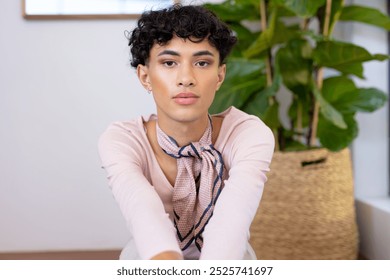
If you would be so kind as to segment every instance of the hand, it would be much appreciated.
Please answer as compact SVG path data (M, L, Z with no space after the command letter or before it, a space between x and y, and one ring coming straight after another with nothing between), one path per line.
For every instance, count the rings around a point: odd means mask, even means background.
M165 251L163 252L158 254L152 257L151 260L183 260L183 255L175 251Z

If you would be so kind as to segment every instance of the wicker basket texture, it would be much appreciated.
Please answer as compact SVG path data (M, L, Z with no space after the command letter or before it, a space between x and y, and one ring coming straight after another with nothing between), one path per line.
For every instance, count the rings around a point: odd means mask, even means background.
M284 260L297 259L323 259L327 260L334 259L357 259L358 237L355 212L353 188L353 180L350 153L348 149L335 153L323 149L304 151L305 152L276 152L272 161L271 168L259 208L251 227L251 243L259 259L280 259Z

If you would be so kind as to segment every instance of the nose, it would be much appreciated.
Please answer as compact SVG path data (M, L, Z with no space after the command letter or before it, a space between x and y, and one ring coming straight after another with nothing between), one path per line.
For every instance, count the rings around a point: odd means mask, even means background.
M178 86L185 87L192 87L196 85L196 81L192 67L192 65L183 64L180 68L178 72L177 78L177 82Z

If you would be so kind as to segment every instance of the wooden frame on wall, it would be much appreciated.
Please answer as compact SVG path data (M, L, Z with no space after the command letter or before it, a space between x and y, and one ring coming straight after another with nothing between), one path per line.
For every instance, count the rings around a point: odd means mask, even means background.
M88 6L96 8L84 13L86 6L82 6L83 10L82 12L77 12L65 11L67 12L55 11L41 12L37 10L28 9L32 4L27 2L31 1L42 2L42 0L22 0L22 12L23 18L30 20L41 20L76 19L127 19L138 18L141 12L143 12L138 9L133 11L129 6L133 0L119 0L115 3L110 4L117 4L127 8L125 9L110 9L109 11L105 12L101 10L99 12L95 12L98 4L102 5L104 1L108 1L115 2L112 0L88 0ZM180 3L180 0L149 0L151 1L144 0L140 1L135 1L144 4L144 7L151 7L160 5L167 5L176 3ZM50 0L51 4L56 2L59 6L67 1L73 1L71 0Z

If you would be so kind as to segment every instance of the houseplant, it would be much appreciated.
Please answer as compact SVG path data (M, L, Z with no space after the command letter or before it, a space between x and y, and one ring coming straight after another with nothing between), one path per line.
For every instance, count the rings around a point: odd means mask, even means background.
M386 94L379 89L358 87L352 79L363 78L363 62L375 60L382 61L388 59L387 55L370 53L360 46L333 38L333 34L337 21L357 21L390 30L390 18L374 8L345 4L343 0L318 0L314 1L294 0L228 0L218 4L204 4L207 8L213 11L236 32L239 42L228 62L227 76L211 108L212 112L219 112L232 105L261 118L274 132L276 143L276 150L260 210L260 236L265 234L273 227L272 220L281 221L276 233L260 243L259 248L271 243L270 250L275 250L278 244L291 247L288 252L264 254L265 258L356 258L357 237L354 212L352 174L348 147L358 134L358 125L355 119L356 112L372 112L383 106L387 99ZM286 232L294 232L291 223L296 223L297 217L302 218L300 227L307 229L306 224L313 232L295 231L295 235L308 235L307 240L294 235L294 242L282 240ZM315 245L322 239L331 247L341 248L340 240L351 243L341 252ZM289 200L298 193L296 200L282 208L281 201ZM338 235L328 236L341 225L345 226ZM281 217L279 212L293 212L294 217ZM334 212L324 213L326 208L333 209ZM311 239L310 234L317 235L317 240ZM302 242L314 244L305 247ZM286 95L291 100L285 104ZM273 209L275 204L279 206L279 210ZM329 221L325 225L318 221ZM287 194L281 198L280 193Z

